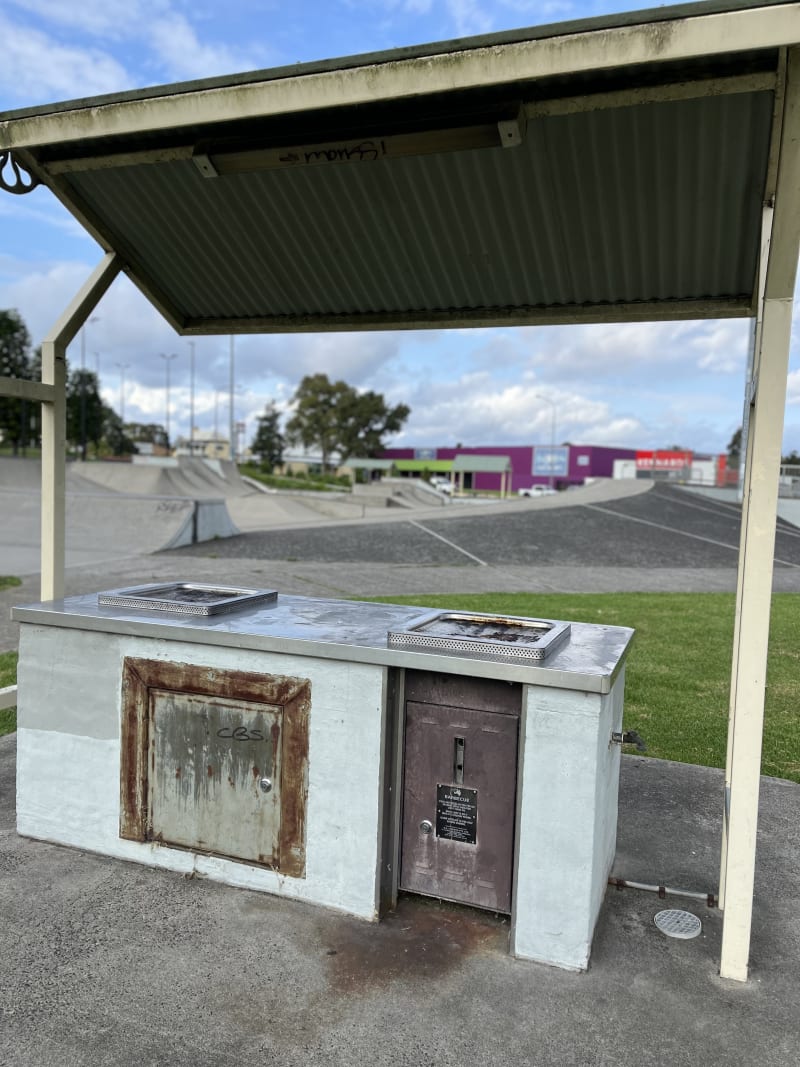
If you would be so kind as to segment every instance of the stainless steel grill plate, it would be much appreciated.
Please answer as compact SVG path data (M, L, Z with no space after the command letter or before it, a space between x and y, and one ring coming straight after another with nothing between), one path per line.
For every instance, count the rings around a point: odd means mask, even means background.
M388 631L388 647L413 650L439 651L478 657L532 663L543 660L565 641L569 639L571 624L550 620L455 612L434 612L416 619L401 629Z
M98 605L180 613L193 616L210 616L234 611L242 608L271 602L277 599L277 591L246 589L186 582L158 583L101 592L98 596Z

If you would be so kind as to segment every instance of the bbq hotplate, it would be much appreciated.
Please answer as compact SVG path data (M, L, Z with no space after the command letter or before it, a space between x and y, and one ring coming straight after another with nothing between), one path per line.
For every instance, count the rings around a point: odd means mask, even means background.
M534 662L543 660L565 641L569 639L571 624L559 621L473 613L438 611L413 620L401 629L389 631L388 636L389 647L471 655L495 659Z
M98 594L98 604L102 606L126 607L147 610L172 612L195 616L209 616L234 611L242 608L275 601L278 595L276 590L256 590L188 582L150 584L102 592Z

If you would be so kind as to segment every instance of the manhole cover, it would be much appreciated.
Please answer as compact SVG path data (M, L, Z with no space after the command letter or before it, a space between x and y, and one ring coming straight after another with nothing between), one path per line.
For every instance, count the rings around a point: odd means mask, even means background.
M654 922L658 929L669 937L683 939L690 939L698 936L702 928L701 920L692 913L676 909L662 910L654 916Z

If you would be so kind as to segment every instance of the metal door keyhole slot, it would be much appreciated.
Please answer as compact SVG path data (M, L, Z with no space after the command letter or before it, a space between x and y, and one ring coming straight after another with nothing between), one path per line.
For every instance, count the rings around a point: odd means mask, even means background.
M427 820L423 820L419 825L420 832L424 835L428 835L432 833L433 829L433 825L431 821Z
M259 781L259 786L260 790L264 793L269 793L272 789L272 780L266 777L262 777Z

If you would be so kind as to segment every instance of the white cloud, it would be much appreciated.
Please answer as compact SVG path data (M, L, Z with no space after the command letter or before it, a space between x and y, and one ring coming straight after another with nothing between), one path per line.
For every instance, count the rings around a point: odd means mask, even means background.
M787 381L787 404L793 405L800 404L800 370L795 370L789 373Z
M168 0L84 0L77 4L66 3L62 0L9 0L14 6L27 15L34 15L40 20L69 28L70 32L81 32L113 39L121 38L132 28L139 28L158 15L170 9Z
M262 48L235 49L221 44L208 44L200 41L193 27L183 15L172 12L155 20L147 31L148 42L159 65L173 77L180 79L202 78L258 68L263 65L265 53Z
M475 0L446 0L446 6L449 14L454 23L457 37L488 33L494 28L494 20L490 13L482 8Z
M499 385L488 371L459 376L433 394L412 393L407 399L412 411L412 419L407 431L420 441L461 442L465 444L518 444L550 440L553 433L553 414L555 409L555 436L557 441L626 444L641 439L645 429L637 418L614 415L608 403L591 399L578 392L547 389L536 383Z
M42 31L19 25L0 15L0 38L3 42L3 61L0 65L0 89L8 98L27 102L97 95L120 90L129 86L131 79L123 65L107 53L95 48L60 42Z

